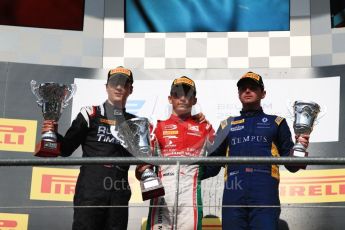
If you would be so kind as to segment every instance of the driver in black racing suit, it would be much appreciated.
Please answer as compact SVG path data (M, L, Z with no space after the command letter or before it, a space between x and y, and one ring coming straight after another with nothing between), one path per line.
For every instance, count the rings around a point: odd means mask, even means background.
M95 106L83 107L64 136L58 134L58 141L61 145L61 156L65 157L70 156L81 144L83 153L83 157L121 157L132 156L124 148L116 137L117 129L120 123L124 121L135 117L134 115L126 112L125 106L128 96L132 93L133 87L133 76L130 70L122 67L118 67L109 71L106 87L108 98L101 106ZM107 165L83 165L80 169L80 173L77 181L74 199L74 205L73 230L86 229L102 229L123 230L127 229L128 215L128 203L131 195L131 191L128 182L128 172L129 166ZM42 131L53 130L56 123L50 120L44 121ZM79 206L123 206L110 208L102 207L76 207Z

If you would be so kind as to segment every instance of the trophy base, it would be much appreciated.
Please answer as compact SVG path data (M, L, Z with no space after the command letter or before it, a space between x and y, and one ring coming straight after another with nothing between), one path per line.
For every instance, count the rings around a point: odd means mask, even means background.
M142 197L143 201L165 195L165 191L161 181L159 177L153 177L149 178L144 181L140 181L140 184L142 193Z
M308 157L308 152L304 151L300 151L295 149L294 148L291 152L290 156L295 157ZM300 169L306 169L307 165L297 165L296 167Z
M36 149L34 156L39 157L58 157L60 154L60 143L48 141L42 140L41 141L37 146Z
M308 152L303 151L293 150L292 155L294 157L307 157L308 156Z

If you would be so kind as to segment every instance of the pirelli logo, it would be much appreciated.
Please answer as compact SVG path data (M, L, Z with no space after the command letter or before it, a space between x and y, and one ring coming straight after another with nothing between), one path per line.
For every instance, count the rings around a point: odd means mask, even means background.
M195 87L194 81L191 81L193 80L186 78L181 78L183 77L176 79L175 79L173 83L173 85L179 84L183 83L193 87Z
M245 121L245 119L240 119L242 120L231 121L231 125L235 125L244 123Z
M103 123L111 125L116 125L116 121L114 120L102 119L101 117L100 122Z
M280 199L282 203L313 203L336 202L345 202L345 169L327 169L323 170L308 170L302 171L295 173L290 173L286 171L281 171L281 179L279 191L280 191Z
M71 202L75 193L76 182L79 173L79 169L48 168L40 167L33 167L32 176L31 188L30 195L30 199L35 200L63 201ZM132 191L131 203L141 203L142 201L141 192L139 183L135 177L134 171L129 171L129 176L128 180ZM114 188L121 186L121 181L117 182L113 181L109 181L111 178L105 178L107 185L106 189L110 189L109 185L110 186L114 186Z
M75 186L78 174L79 174L79 170L75 169L48 168L33 167L32 176L32 182L31 186L30 199L35 200L41 200L64 201L73 201L73 196L75 192Z
M35 148L37 121L31 120L6 119L0 118L0 150L7 151L34 152Z
M261 80L260 79L260 76L252 72L249 72L247 73L241 77L241 79L244 78L251 78L257 81Z
M131 75L131 71L127 69L123 68L118 68L110 70L110 75L114 74L119 73L125 74L129 76Z
M164 131L163 132L163 136L168 135L177 135L179 133L178 130L166 130Z
M0 230L27 230L28 228L28 223L29 215L27 214L22 214L4 213L0 213Z

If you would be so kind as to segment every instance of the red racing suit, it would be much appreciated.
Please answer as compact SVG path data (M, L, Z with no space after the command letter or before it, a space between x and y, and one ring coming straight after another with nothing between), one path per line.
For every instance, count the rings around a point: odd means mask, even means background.
M154 140L155 154L164 157L193 157L205 155L205 147L208 142L213 142L214 136L214 131L211 125L206 123L199 123L190 117L183 120L173 114L169 119L164 121L158 121L154 131L155 138ZM179 192L177 214L177 229L184 230L201 229L202 223L202 212L201 189L200 185L202 174L199 165L181 165L179 177ZM147 223L147 229L172 229L175 211L174 209L176 185L176 165L163 165L158 168L158 175L161 179L165 190L165 196L159 197L151 200L151 205L160 207L151 207L149 211L149 215Z

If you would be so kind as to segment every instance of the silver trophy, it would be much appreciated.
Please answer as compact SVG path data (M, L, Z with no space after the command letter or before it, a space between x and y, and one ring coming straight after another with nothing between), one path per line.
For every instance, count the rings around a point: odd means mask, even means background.
M72 98L76 91L76 85L74 84L68 85L51 82L46 83L42 83L38 85L34 79L30 83L32 93L36 96L38 105L42 108L42 112L44 120L49 120L58 121L63 111L63 109L67 107L69 102ZM42 134L40 150L39 148L35 155L35 156L52 157L59 155L59 146L57 140L56 130L52 131L48 131Z
M294 121L293 126L295 134L299 135L300 134L309 134L312 132L315 121L320 111L320 107L317 103L309 101L295 101L294 106L293 104L294 116ZM307 153L306 154L306 149L302 144L297 141L293 148L293 154L291 155L298 157L305 157Z
M142 157L148 157L152 156L152 153L150 143L150 126L149 122L147 118L141 118L139 117L137 118L130 119L120 124L118 129L114 134L114 130L112 130L113 135L120 141L122 146L126 148L133 156ZM151 199L165 194L164 188L160 179L153 170L148 168L142 173L140 182L142 193L143 200Z

